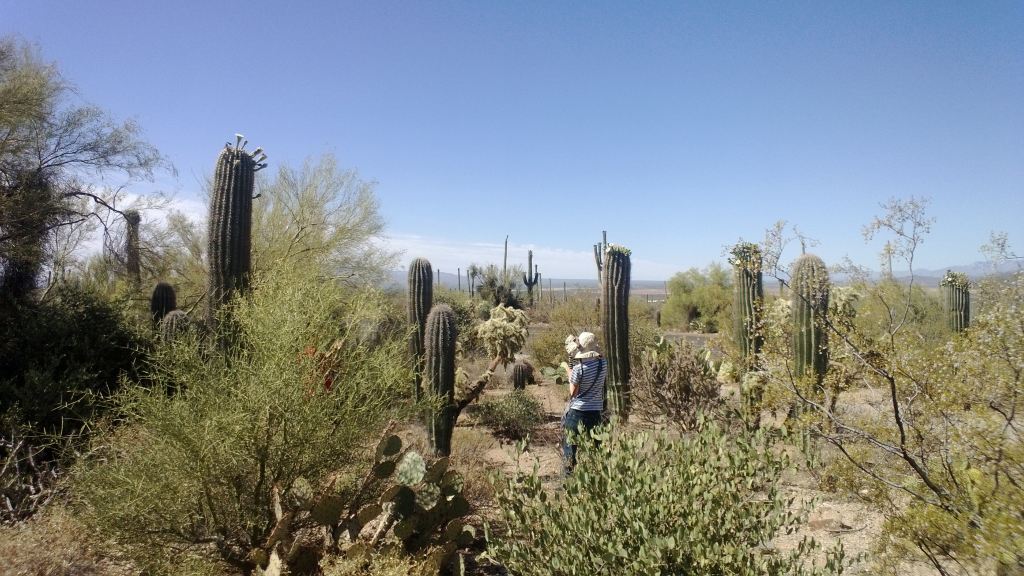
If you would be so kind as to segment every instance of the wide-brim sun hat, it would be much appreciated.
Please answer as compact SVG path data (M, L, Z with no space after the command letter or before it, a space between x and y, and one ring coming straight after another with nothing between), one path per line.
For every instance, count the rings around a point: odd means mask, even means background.
M574 358L579 359L595 358L600 356L598 349L596 336L590 332L581 332L577 338L577 341L579 346Z

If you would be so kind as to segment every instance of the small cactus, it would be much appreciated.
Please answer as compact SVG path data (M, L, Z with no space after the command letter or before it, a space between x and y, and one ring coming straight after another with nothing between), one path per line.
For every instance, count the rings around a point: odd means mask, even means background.
M734 299L733 312L735 341L747 369L754 368L763 343L761 329L763 300L762 263L761 250L757 244L742 241L732 249L730 261L734 268Z
M601 302L602 324L606 356L608 364L606 394L606 408L624 420L628 418L630 401L629 315L628 311L631 271L630 250L618 245L608 245L603 263L602 294Z
M969 327L970 319L970 283L965 273L947 271L940 283L944 298L944 308L947 315L947 325L952 332L960 332L965 330Z
M159 324L159 338L161 342L168 343L172 342L188 330L191 326L191 322L187 314L181 310L172 310L163 317Z
M828 333L826 324L830 288L828 271L824 263L819 257L809 254L804 254L795 261L792 267L792 292L791 296L793 327L793 347L796 377L813 376L816 387L820 387L829 362Z
M176 293L173 287L169 284L165 282L160 282L155 287L151 296L150 307L151 314L154 324L159 324L162 319L170 312L176 310Z
M424 344L424 381L430 392L441 399L441 405L432 412L428 426L429 443L437 454L446 455L450 454L452 433L457 415L455 404L455 371L457 332L457 325L454 311L447 304L438 304L432 308L426 322Z
M408 274L408 293L407 304L408 320L412 329L409 346L415 368L414 397L418 401L422 398L422 369L424 349L424 334L427 318L432 306L433 288L433 275L430 262L423 258L417 258L410 264Z
M531 364L522 360L518 360L512 366L509 372L508 380L514 390L520 390L525 389L526 385L535 383L534 368Z

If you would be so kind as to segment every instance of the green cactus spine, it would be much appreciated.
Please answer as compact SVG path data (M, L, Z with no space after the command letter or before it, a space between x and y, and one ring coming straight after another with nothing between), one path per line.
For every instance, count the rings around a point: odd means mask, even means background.
M828 341L828 333L826 324L829 299L829 278L827 267L819 257L809 254L804 254L797 259L792 266L791 299L793 326L793 348L796 377L813 376L816 388L820 386L828 365L829 358Z
M753 243L741 242L732 249L730 261L734 268L734 299L733 316L735 341L744 361L745 366L748 370L754 368L763 343L763 338L760 328L763 305L762 255L759 246Z
M533 289L538 283L539 279L539 273L537 267L534 266L533 261L533 254L531 249L528 253L528 262L527 271L522 274L523 282L527 289L529 305L532 306L534 302Z
M952 332L960 332L969 328L970 318L970 283L965 273L947 271L940 283L944 298L944 306L947 317L947 325Z
M407 304L408 320L412 329L409 346L414 363L415 376L414 387L414 397L418 401L422 398L422 381L424 345L424 337L427 318L432 306L433 288L433 274L431 264L427 259L417 258L410 264L408 274L408 293Z
M173 287L169 284L164 282L160 282L155 287L151 296L150 305L150 309L153 322L158 324L168 313L176 309L176 293Z
M452 433L457 412L454 402L457 329L455 313L447 304L438 304L432 308L426 320L424 350L424 380L431 393L441 398L441 405L432 412L428 426L428 433L431 446L436 453L443 455L450 455Z
M141 221L141 217L138 211L134 210L129 210L124 213L126 224L126 237L125 256L126 268L129 279L136 287L141 283L141 267L139 229Z
M527 384L533 384L535 381L533 366L522 360L518 360L512 366L509 373L509 382L515 390L524 390Z
M236 135L236 145L226 144L217 161L210 203L208 241L209 274L208 299L208 320L214 325L217 310L230 299L235 292L245 290L248 286L251 263L252 206L255 172L267 166L261 162L267 157L254 158L262 151L258 148L251 154L245 150L242 135Z
M181 310L172 310L162 318L158 325L159 339L165 343L170 343L190 328L191 322L187 314Z
M601 300L602 324L606 356L608 363L606 387L606 408L624 420L628 418L630 402L629 316L628 311L631 271L630 250L616 245L609 245L604 256Z

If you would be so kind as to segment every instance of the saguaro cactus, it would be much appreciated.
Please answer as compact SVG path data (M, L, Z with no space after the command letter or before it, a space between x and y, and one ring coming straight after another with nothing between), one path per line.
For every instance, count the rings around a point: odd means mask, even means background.
M622 246L608 245L604 257L602 287L602 325L605 347L605 353L608 363L606 387L606 407L614 414L618 415L624 420L628 418L630 403L629 318L628 313L631 267L630 250Z
M457 414L454 395L455 387L455 361L457 334L456 317L451 307L445 304L438 304L431 309L426 321L424 351L424 378L430 391L441 398L441 405L432 412L428 424L428 434L431 447L437 454L450 455L452 434Z
M208 316L211 325L215 322L217 310L236 292L247 288L251 266L251 246L252 206L255 172L265 167L266 156L259 147L251 154L244 150L243 136L236 134L236 145L227 144L218 157L210 203L208 249L209 259Z
M154 323L158 323L170 312L176 309L176 293L173 287L169 284L165 282L160 282L155 287L151 296L150 307L151 315Z
M424 344L424 337L427 318L432 306L433 288L433 275L430 261L424 258L417 258L410 264L408 274L408 295L407 302L408 320L412 329L409 346L414 363L415 376L414 387L414 397L418 401L422 398L422 383Z
M742 241L732 249L730 261L734 268L734 304L733 309L734 337L747 369L753 369L763 343L763 338L760 328L763 305L762 254L757 244Z
M602 230L602 241L594 245L594 254L598 275L599 283L603 278L603 263L604 265L603 257L608 248L607 237L607 232Z
M141 221L141 216L137 210L128 210L124 212L126 224L126 241L125 252L126 270L128 274L129 280L137 286L141 283L141 265L140 250L139 229Z
M533 287L538 284L539 278L538 268L533 265L533 255L532 250L528 250L528 263L527 270L522 276L524 285L526 286L528 294L529 305L532 306L534 302L533 291Z
M513 389L520 390L525 389L526 385L535 383L534 369L532 365L522 360L517 360L512 366L509 372L508 379L509 383L513 386Z
M944 306L947 316L947 325L951 331L960 332L968 328L970 321L970 283L965 273L947 271L940 283L944 298Z
M820 258L811 254L804 254L797 259L792 266L791 299L793 326L793 348L796 377L813 376L816 388L820 386L828 365L829 356L828 345L828 335L826 323L829 300L829 278L826 266Z

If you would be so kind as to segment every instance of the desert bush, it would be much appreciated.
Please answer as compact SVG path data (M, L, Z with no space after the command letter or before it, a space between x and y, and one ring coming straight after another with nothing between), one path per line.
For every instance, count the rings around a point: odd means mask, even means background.
M478 411L480 422L492 430L497 435L513 439L523 439L543 420L543 409L539 401L530 394L524 390L514 390L509 393L497 399L486 401L480 404Z
M638 363L634 364L631 381L634 398L633 412L649 421L673 425L683 430L690 430L697 424L699 414L712 414L719 409L719 385L707 354L684 340L674 345L663 340L659 344L644 351Z
M499 480L500 537L488 526L489 556L507 567L511 573L526 576L551 576L597 574L723 574L740 575L783 574L841 574L846 566L841 546L827 551L824 566L812 566L813 542L805 538L793 551L776 550L771 543L778 535L792 533L807 515L806 507L793 512L778 486L779 477L788 464L786 457L772 449L772 440L764 434L730 437L708 421L701 421L695 433L675 439L668 434L606 430L595 433L600 442L582 441L578 465L560 492L548 493L535 470Z
M566 360L564 345L566 336L584 331L600 334L599 325L599 314L594 305L593 300L575 297L563 302L557 302L548 312L548 326L545 330L537 332L531 340L531 355L540 366L556 366L561 362Z
M405 360L403 339L395 339L370 347L359 343L364 320L379 315L380 298L372 292L348 290L296 269L283 269L255 277L251 294L233 302L234 346L229 352L204 345L190 337L159 348L146 371L150 386L128 386L117 400L120 425L97 436L92 453L73 473L75 503L93 528L122 542L140 564L155 572L173 572L174 558L184 552L214 552L238 568L252 569L250 552L264 544L275 524L271 493L276 489L286 493L301 478L316 487L332 472L344 479L365 460L365 444L403 404L400 395L412 377Z
M118 389L122 376L137 377L136 364L144 359L147 341L117 305L95 292L72 285L60 285L41 303L12 304L0 311L5 317L0 326L0 413L15 410L24 422L41 432L71 434L102 412L106 397Z
M685 329L691 329L702 332L715 333L720 328L730 326L732 292L730 271L716 263L709 266L702 271L695 268L677 274L668 281L669 296L663 309L663 322L667 324Z

